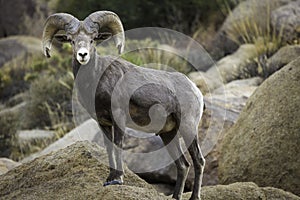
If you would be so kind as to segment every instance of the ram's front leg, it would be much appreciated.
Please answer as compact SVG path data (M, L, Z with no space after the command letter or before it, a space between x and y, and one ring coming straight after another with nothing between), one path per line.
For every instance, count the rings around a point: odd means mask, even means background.
M122 156L122 147L124 136L124 132L116 125L113 126L114 138L114 152L116 163L116 167L114 173L114 181L115 179L118 183L119 184L123 184L123 178L124 172Z
M122 157L121 152L123 136L124 135L122 131L118 129L114 128L110 126L103 126L102 129L105 135L104 140L105 146L106 144L106 149L108 154L110 170L109 176L104 184L104 186L120 184L123 184L123 172Z
M106 149L108 156L110 171L110 173L104 185L105 186L113 184L112 181L113 180L112 177L113 172L116 167L116 165L114 153L113 148L114 148L113 141L114 137L112 129L112 126L101 126L101 128L104 134L104 143L106 147Z

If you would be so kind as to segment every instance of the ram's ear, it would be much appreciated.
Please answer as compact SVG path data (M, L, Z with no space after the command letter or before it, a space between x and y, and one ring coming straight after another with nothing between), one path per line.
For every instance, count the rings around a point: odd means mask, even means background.
M97 42L101 42L106 40L110 38L112 35L111 33L107 32L102 32L104 33L99 33L95 38L94 40Z
M58 41L63 43L67 42L71 42L70 38L69 40L67 36L68 35L62 34L58 34L53 37Z

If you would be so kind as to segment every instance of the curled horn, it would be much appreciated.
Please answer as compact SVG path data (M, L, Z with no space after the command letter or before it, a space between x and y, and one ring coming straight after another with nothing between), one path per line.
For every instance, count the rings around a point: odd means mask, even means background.
M118 49L119 54L123 53L125 42L125 38L123 26L120 19L119 18L116 14L110 11L98 11L89 15L84 21L84 23L87 29L91 30L96 29L99 34L100 29L104 28L108 28L111 32L113 36L114 41Z
M78 19L73 16L69 14L63 13L57 13L48 17L45 23L43 31L42 43L43 45L43 52L46 57L50 57L50 51L53 38L56 33L60 30L64 30L68 33L73 33L77 31L80 25L80 23Z

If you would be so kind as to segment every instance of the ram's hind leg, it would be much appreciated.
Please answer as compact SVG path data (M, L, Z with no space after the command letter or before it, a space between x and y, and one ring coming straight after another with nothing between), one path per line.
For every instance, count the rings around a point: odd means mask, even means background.
M188 174L190 164L189 163L185 157L180 145L179 136L176 129L173 130L169 132L161 133L160 136L165 144L169 154L174 159L177 169L177 179L175 189L173 194L173 198L178 199L180 199L182 193L184 189L184 185Z
M191 128L186 128L181 134L185 141L185 143L188 148L189 154L190 154L193 161L195 176L194 180L194 184L192 194L190 200L200 200L200 193L202 181L204 167L205 165L205 160L203 156L199 145L198 138L198 129L191 130Z

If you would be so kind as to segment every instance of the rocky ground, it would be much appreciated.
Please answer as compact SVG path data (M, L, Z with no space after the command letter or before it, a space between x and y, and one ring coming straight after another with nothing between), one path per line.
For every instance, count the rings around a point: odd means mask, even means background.
M103 184L109 172L109 168L107 165L107 156L104 150L97 145L86 141L81 141L62 149L38 158L14 168L7 173L1 176L0 183L0 193L1 199L91 199L101 199L105 200L118 199L172 199L158 192L152 186L127 169L124 176L125 185L103 187ZM250 199L257 200L262 199L275 200L279 199L296 200L300 198L288 192L270 187L260 188L255 183L237 183L225 186L219 185L215 186L203 187L201 195L203 199L229 199L227 200ZM182 199L188 199L191 193L184 193Z

